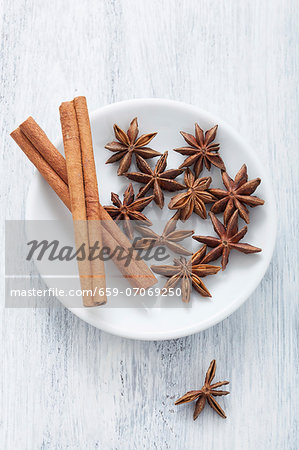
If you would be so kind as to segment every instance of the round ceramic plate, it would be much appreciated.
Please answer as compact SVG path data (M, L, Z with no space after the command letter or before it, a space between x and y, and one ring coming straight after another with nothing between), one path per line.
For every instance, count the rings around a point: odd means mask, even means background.
M232 128L216 117L196 107L178 102L160 99L138 99L109 105L101 108L91 114L91 122L101 203L105 205L110 204L111 191L118 193L121 197L128 182L127 178L117 176L118 163L105 165L105 161L113 154L104 148L106 143L114 140L113 127L114 122L126 131L132 118L138 117L140 134L158 131L157 135L151 143L151 147L161 152L169 151L168 168L177 168L185 157L171 150L186 145L179 131L181 130L194 134L194 123L198 122L205 131L216 124L219 125L216 142L220 143L220 154L225 162L228 173L233 178L244 162L247 166L249 178L261 177L263 181L255 193L265 200L265 206L250 209L251 224L243 241L262 248L262 253L246 255L235 251L230 254L230 261L226 270L205 279L205 283L212 294L212 298L203 298L193 290L190 304L187 308L179 298L173 297L134 299L133 304L131 299L124 295L117 299L124 307L112 308L114 300L110 298L107 306L94 308L70 308L71 311L83 320L103 330L123 337L148 340L156 340L176 338L192 334L208 328L228 317L251 295L262 279L270 262L275 242L276 228L276 218L275 205L270 182L260 158ZM70 214L41 176L36 172L28 194L26 218L32 220L59 220L64 228L61 233L72 233L72 223ZM153 203L146 210L146 215L155 222L159 221L166 222L174 213L166 208L171 195L167 194L163 212ZM195 215L191 222L196 234L205 235L215 235L210 220L204 220ZM222 187L219 169L212 166L210 174L205 168L200 176L211 175L213 182L211 187ZM49 287L56 287L50 277L44 280ZM160 288L165 284L165 278L158 276ZM63 152L62 140L56 143L60 151ZM201 245L192 240L194 251ZM148 162L153 166L158 159L154 158ZM141 185L134 183L135 193ZM38 261L37 267L43 277ZM63 296L60 301L66 305ZM241 220L240 227L245 224Z

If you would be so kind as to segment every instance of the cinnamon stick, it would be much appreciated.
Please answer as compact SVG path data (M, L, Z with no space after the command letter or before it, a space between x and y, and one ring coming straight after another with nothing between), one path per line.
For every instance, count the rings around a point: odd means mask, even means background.
M99 200L98 184L97 179L92 140L91 130L87 105L86 98L81 95L73 100L79 132L81 151L85 198L89 243L92 248L96 242L102 249L102 223L100 219ZM106 292L105 274L104 262L101 260L91 260L91 268L93 276L93 288L94 292Z
M89 248L89 237L87 219L86 203L83 168L82 163L82 150L79 131L74 103L71 101L62 103L59 109L66 162L69 190L74 227L76 247L79 248L83 243ZM83 293L85 289L93 289L93 279L88 277L93 275L91 263L86 258L82 261L78 261L80 279ZM96 298L86 295L83 299L85 306L92 306L96 304L101 304L106 302L106 295L100 297L98 292ZM102 286L105 290L104 270L102 270L103 280ZM97 263L101 263L103 269L103 261L97 260Z
M140 288L148 288L154 285L157 281L155 277L143 260L135 260L135 253L131 251L132 247L127 238L103 207L100 205L101 218L103 222L103 239L104 245L111 249L112 255L112 259L114 263L119 269L124 277L128 280L133 287ZM36 148L26 137L19 128L11 133L12 137L56 193L67 207L71 211L71 204L67 185L57 174L50 165L40 153L40 148ZM124 259L119 260L113 251L118 247L123 248L126 254L134 255L127 267ZM29 134L26 128L31 126L27 119L22 125L22 129ZM63 157L64 169L66 171L65 159ZM57 153L59 151L54 147Z
M63 156L50 141L45 133L39 126L30 115L19 127L36 149L37 148L44 158L60 177L67 184L67 175L66 164L65 160Z
M68 186L59 175L55 172L51 166L44 158L36 149L30 140L28 140L24 133L23 133L19 127L10 134L15 141L25 154L38 170L47 182L60 198L69 210L71 209L70 196L69 198ZM64 163L65 165L65 161L63 157Z
M88 111L87 107L86 98L81 96L74 99L73 102L78 125L82 157L82 161L84 184L85 192L86 212L88 220L100 220L99 205L99 197L95 163L94 158L92 140Z

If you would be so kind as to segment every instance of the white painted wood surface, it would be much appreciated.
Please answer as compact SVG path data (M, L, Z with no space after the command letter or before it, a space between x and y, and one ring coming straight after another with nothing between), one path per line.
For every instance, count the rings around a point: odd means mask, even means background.
M168 342L135 342L108 335L80 321L57 303L50 309L2 310L1 380L1 448L6 450L65 449L287 449L298 449L298 329L296 325L298 310L298 216L297 212L298 174L298 2L294 0L225 0L90 0L41 1L37 0L4 0L0 22L1 42L1 207L3 219L23 218L26 195L33 169L9 138L9 132L31 113L54 140L59 132L58 104L63 100L85 93L91 110L115 101L138 97L165 97L195 104L220 116L233 125L250 143L272 174L279 215L278 241L273 261L261 284L246 304L224 322L198 335ZM211 358L217 359L217 379L229 379L231 395L219 400L229 418L225 421L207 408L196 422L192 421L193 404L174 408L173 401L188 390L199 387Z

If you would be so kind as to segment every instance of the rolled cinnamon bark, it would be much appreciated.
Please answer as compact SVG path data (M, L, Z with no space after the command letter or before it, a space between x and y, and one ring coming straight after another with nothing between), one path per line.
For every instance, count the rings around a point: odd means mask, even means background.
M36 149L32 143L27 138L19 127L10 134L15 141L25 154L38 170L47 182L60 198L70 211L71 210L71 206L69 194L68 190L68 186L52 167ZM64 162L65 165L65 159Z
M156 284L157 280L154 275L143 260L135 260L134 256L130 259L130 263L127 267L124 259L118 259L114 249L120 248L124 249L125 255L134 255L131 244L126 237L103 207L100 204L101 217L103 224L103 243L111 250L113 262L118 268L122 274L130 283L133 287L140 288L148 288ZM35 148L33 144L29 141L19 128L18 128L11 133L11 136L44 178L60 198L70 211L71 205L67 184L57 175L57 173L39 152L40 148ZM54 147L57 152L59 151ZM23 125L27 122L26 120Z
M67 183L67 179L66 162L63 156L50 141L45 133L39 126L30 115L19 127L36 149L38 149L45 159L65 183Z
M95 163L94 158L92 140L88 111L85 97L76 97L73 101L79 132L80 141L82 157L82 163L84 183L86 208L87 220L100 220L99 205L99 197Z
M70 102L63 102L59 108L66 163L68 183L74 227L76 247L80 248L83 243L90 248L89 237L84 179L82 160L83 155L82 148L74 103ZM82 289L84 294L84 289L91 289L98 284L105 290L105 274L103 261L97 260L94 262L101 267L96 269L98 279L95 285L93 275L93 267L90 261L86 258L82 261L78 261L79 272ZM83 296L84 306L92 306L107 303L106 295L100 296L97 289L92 297L88 295ZM90 190L89 195L92 196L91 189L89 185Z
M63 102L59 108L64 147L67 172L69 175L68 180L68 184L71 203L72 213L74 220L86 220L86 210L84 188L83 174L81 156L81 151L79 134L73 102Z
M97 244L102 249L102 223L100 219L99 198L98 186L94 156L90 123L86 99L85 97L81 96L73 100L79 132L83 174L85 200L87 221L89 242L90 248ZM98 293L101 292L106 292L105 269L103 260L97 259L91 261L91 266L93 277L93 291Z

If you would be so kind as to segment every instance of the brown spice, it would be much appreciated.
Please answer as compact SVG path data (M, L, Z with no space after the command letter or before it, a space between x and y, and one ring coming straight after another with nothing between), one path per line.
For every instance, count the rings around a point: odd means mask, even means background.
M156 273L170 278L169 279L163 288L168 289L173 288L178 284L179 280L181 282L182 300L185 304L190 302L191 287L193 286L195 290L205 297L211 297L210 293L200 278L209 275L215 275L220 269L221 267L204 264L203 260L206 253L206 244L203 247L193 254L191 258L188 260L184 257L174 259L174 265L151 266L151 269Z
M68 209L71 209L70 199L68 190L68 186L41 154L37 150L29 139L25 135L20 128L16 128L10 135L25 154L38 170L47 182L56 193L63 202ZM65 169L66 169L65 161L63 157ZM56 147L55 150L59 153Z
M152 133L143 135L138 138L138 122L136 116L130 124L128 131L125 133L118 125L114 124L114 130L115 136L118 141L114 141L107 144L105 148L116 153L105 162L107 164L120 161L118 172L118 176L124 174L129 168L131 164L133 154L138 155L146 159L155 157L162 154L148 147L147 146L156 135L158 133Z
M218 125L215 126L204 133L197 123L195 125L195 136L181 131L181 134L189 146L190 147L182 147L173 150L183 155L188 155L185 161L181 164L180 168L194 166L194 171L196 179L202 171L204 163L207 169L210 170L212 164L222 170L225 170L225 165L218 153L220 146L221 145L213 143L216 136Z
M67 173L74 227L76 247L79 248L83 243L89 247L91 245L90 240L88 222L87 205L93 204L94 210L88 205L88 213L92 219L99 219L98 204L99 200L92 146L90 133L90 128L86 103L79 98L75 101L66 102L62 103L59 109L66 161ZM93 306L106 303L107 300L105 292L106 287L104 263L100 259L94 260L93 264L85 258L82 262L78 260L78 264L81 286L82 285L84 306ZM94 297L85 294L85 289L91 289L94 293ZM78 120L76 112L76 103L78 111ZM100 230L99 238L101 242L101 230ZM99 295L103 289L104 295ZM84 174L88 174L85 179Z
M184 221L188 219L191 215L194 212L204 219L208 216L207 215L205 204L214 202L216 199L209 191L208 189L212 181L211 177L196 178L189 168L185 171L184 180L185 184L186 192L180 193L173 197L168 205L169 209L174 210L176 209L179 210L179 218Z
M166 151L158 160L153 171L148 163L141 157L137 155L136 160L137 167L139 168L140 172L130 172L124 174L131 180L146 184L139 191L137 198L143 197L152 187L153 190L154 200L157 205L162 209L164 205L164 195L162 189L171 192L184 189L184 185L174 180L179 175L184 171L181 169L172 169L166 170L168 153Z
M238 243L244 237L247 232L247 226L245 226L238 232L238 211L235 211L231 217L226 227L221 223L213 213L209 213L215 231L220 238L208 236L192 236L192 238L213 248L203 259L203 263L208 263L217 259L222 255L221 266L224 271L226 267L229 259L230 250L234 249L246 254L261 252L261 249L246 243Z
M80 142L82 167L83 171L84 190L88 232L89 246L93 247L95 243L101 248L103 247L102 242L102 226L99 202L99 197L97 177L94 156L90 123L86 99L85 97L81 96L73 99L78 126ZM98 258L90 262L91 267L93 292L106 292L105 270L104 262ZM99 294L97 300L99 303ZM103 296L105 300L106 295Z
M134 236L132 221L141 222L146 225L152 225L152 222L148 220L146 216L140 212L153 200L153 196L145 197L139 199L135 198L132 183L130 183L128 187L125 191L123 195L123 203L117 194L111 192L111 200L114 206L105 206L105 209L116 222L122 221L123 227L125 232L128 237L132 240Z
M261 182L261 178L258 178L248 181L247 168L245 164L243 165L236 175L234 180L230 178L227 172L223 172L222 175L223 183L227 190L217 189L210 189L210 193L219 199L219 200L215 202L211 209L212 212L216 214L224 211L224 225L227 225L228 222L235 210L238 210L240 217L248 224L250 221L249 216L249 212L246 206L254 207L265 204L263 199L251 195L257 188Z
M137 240L136 241L134 246L138 249L144 249L144 250L155 247L164 245L176 253L183 255L190 255L193 253L177 243L191 236L194 232L194 230L176 230L177 220L175 217L172 217L165 226L161 236L156 233L151 229L147 227L139 226L135 226L136 231L138 231L143 237Z
M209 367L205 378L205 382L203 386L200 390L195 390L187 392L187 393L175 402L175 405L179 405L190 402L196 400L195 408L193 418L195 421L199 415L202 411L207 401L211 408L219 415L223 418L227 418L224 412L214 397L219 396L227 395L230 393L227 391L220 391L216 389L220 387L230 383L227 381L222 381L212 384L211 383L215 376L216 368L216 361L212 360Z
M56 148L48 138L44 131L43 131L30 115L19 127L24 134L27 138L40 153L43 157L65 183L67 184L67 174L65 158L63 156Z

